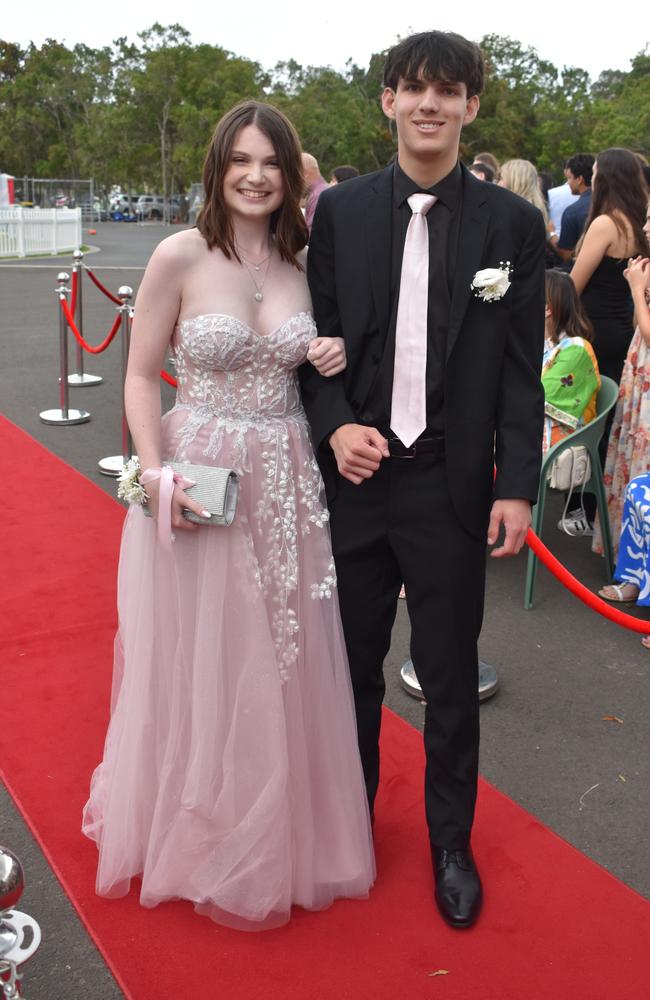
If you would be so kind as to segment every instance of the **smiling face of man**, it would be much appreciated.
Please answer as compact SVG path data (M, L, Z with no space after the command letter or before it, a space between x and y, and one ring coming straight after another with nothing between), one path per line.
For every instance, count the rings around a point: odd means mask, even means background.
M426 187L445 176L454 166L458 157L461 129L476 118L479 107L479 99L477 95L468 98L466 83L426 79L421 69L414 79L399 78L396 89L386 87L382 95L382 108L388 118L395 121L398 138L398 159L401 167L415 182L422 183L432 176Z

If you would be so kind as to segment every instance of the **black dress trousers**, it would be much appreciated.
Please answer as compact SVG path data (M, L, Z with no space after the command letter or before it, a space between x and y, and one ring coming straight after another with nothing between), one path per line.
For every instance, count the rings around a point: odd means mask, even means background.
M449 494L444 460L425 453L412 458L384 458L378 472L358 486L341 477L331 508L332 543L337 572L339 599L354 691L359 741L369 803L373 807L379 779L379 735L384 688L383 663L388 652L400 586L404 581L411 627L411 658L427 704L424 737L426 755L425 804L431 842L454 850L468 845L474 813L478 772L479 722L477 643L483 616L485 569L485 543L469 534L457 519Z

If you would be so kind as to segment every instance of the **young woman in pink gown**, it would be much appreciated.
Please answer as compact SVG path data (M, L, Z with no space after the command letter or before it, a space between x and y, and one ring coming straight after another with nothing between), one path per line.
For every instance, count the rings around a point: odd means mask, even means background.
M339 616L327 512L297 384L296 368L308 359L326 376L345 366L343 347L336 339L317 338L304 270L306 230L299 206L302 187L299 140L287 119L270 105L247 102L227 113L216 128L204 169L205 205L195 229L171 235L153 253L138 295L126 387L127 412L142 470L155 470L172 460L233 468L240 476L237 512L231 527L190 524L182 510L201 508L176 484L171 501L172 544L160 545L156 520L132 503L125 522L118 582L119 618L111 719L102 762L94 773L82 828L99 846L98 894L124 896L134 875L141 879L140 901L146 906L181 897L221 923L252 930L286 923L293 904L319 910L338 897L365 897L375 874L367 800L357 748L353 703ZM161 418L158 374L171 340L179 383L175 407ZM152 514L158 514L159 479L146 484Z

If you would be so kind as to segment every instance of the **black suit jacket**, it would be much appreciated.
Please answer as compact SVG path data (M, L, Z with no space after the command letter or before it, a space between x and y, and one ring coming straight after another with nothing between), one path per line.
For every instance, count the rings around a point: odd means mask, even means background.
M466 529L481 538L485 534L492 498L519 498L536 501L540 466L544 399L540 378L544 331L544 270L545 228L541 213L526 201L495 185L478 180L463 168L463 204L450 314L444 386L444 409L447 473L454 508ZM392 165L385 169L330 188L319 199L308 253L308 277L319 335L344 337L348 365L341 375L325 379L309 363L300 368L302 394L330 502L335 495L338 472L328 442L330 434L341 424L357 422L380 363L390 318L390 265ZM473 295L470 286L476 271L508 261L512 268L511 285L502 299L488 303ZM496 460L497 474L493 483L493 465Z

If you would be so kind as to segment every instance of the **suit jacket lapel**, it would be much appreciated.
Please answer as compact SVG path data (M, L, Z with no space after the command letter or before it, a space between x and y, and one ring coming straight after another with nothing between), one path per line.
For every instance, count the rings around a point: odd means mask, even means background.
M463 204L451 306L447 346L447 359L451 353L461 327L471 294L471 283L476 272L481 267L483 251L489 222L489 211L483 187L487 182L476 180L463 168L464 179Z
M379 328L383 333L387 330L390 319L390 297L392 221L391 204L393 168L391 164L377 176L366 198L364 225L372 291Z

